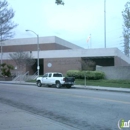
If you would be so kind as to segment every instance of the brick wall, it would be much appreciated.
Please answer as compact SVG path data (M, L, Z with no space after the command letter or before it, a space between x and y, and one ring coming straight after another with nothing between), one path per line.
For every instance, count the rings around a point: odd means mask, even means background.
M51 58L47 59L44 59L44 73L49 72L60 72L64 74L69 70L80 70L81 68L81 61L80 63L81 58Z

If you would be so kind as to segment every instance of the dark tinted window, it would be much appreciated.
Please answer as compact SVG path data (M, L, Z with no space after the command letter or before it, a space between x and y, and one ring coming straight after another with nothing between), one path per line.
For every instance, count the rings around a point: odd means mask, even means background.
M52 74L49 74L49 76L50 78Z
M48 75L49 74L45 74L44 76L43 74L43 77L47 77Z
M53 74L53 77L62 77L62 74L61 74L55 73L57 74Z

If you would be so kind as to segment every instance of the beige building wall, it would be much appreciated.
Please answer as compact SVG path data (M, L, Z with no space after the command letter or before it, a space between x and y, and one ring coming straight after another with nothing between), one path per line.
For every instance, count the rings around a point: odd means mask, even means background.
M114 66L129 66L130 64L127 64L129 63L116 56L114 58Z

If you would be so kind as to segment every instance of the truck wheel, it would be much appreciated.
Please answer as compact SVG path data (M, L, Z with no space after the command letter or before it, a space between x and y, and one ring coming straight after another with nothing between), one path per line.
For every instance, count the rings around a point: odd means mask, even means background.
M56 82L56 87L59 88L61 87L61 85L59 81Z
M66 85L67 88L71 88L71 85Z
M42 86L41 81L37 81L37 86L40 87Z

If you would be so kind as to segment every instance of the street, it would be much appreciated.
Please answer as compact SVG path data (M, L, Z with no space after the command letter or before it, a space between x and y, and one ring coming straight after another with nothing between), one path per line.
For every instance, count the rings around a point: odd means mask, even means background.
M45 117L67 125L80 130L118 130L118 125L117 127L118 122L120 119L124 119L126 121L130 120L130 93L112 92L103 91L89 90L79 89L73 88L69 89L63 88L59 89L55 88L41 87L40 88L36 86L26 85L4 84L0 84L0 103L6 104L23 110L40 116L41 117Z

